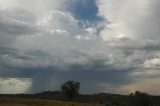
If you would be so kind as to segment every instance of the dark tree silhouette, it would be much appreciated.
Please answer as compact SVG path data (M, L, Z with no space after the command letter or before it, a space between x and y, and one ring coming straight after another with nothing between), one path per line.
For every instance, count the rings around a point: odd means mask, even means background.
M129 95L131 100L131 104L138 106L150 106L151 102L151 98L150 95L149 95L146 93L138 91L134 92L136 93L132 93Z
M64 83L61 87L62 91L69 97L69 101L71 102L73 97L77 94L79 93L80 85L80 83L75 81L68 81Z

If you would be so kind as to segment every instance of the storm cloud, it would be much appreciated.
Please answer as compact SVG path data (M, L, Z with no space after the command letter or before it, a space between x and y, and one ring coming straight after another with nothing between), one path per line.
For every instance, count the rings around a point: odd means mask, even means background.
M134 0L124 0L120 1L114 0L86 0L78 1L76 2L72 0L63 0L59 1L53 0L40 1L34 0L35 1L15 0L11 2L8 0L4 1L0 0L0 77L4 80L0 80L2 82L7 78L15 78L12 80L16 82L20 79L25 79L30 86L22 86L27 88L20 91L21 92L28 92L33 93L48 90L59 90L61 84L68 80L76 80L81 82L81 93L88 93L105 92L128 93L137 90L145 91L154 94L159 93L156 89L160 88L159 76L160 74L159 70L160 66L160 30L159 32L160 22L159 20L160 16L159 12L160 2L157 0L140 0L142 1ZM0 87L4 86L9 83L3 83ZM25 85L26 81L19 81ZM4 89L2 93L8 92ZM149 82L148 84L143 82Z

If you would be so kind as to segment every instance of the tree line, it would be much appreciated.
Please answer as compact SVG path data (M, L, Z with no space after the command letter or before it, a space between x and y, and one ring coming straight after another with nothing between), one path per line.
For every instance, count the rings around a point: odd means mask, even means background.
M156 106L154 105L153 105L151 96L147 93L138 91L134 91L136 92L129 94L128 98L127 96L127 101L113 99L111 102L105 103L104 103L100 101L100 104L106 104L106 106ZM79 95L80 84L79 82L71 80L72 81L68 81L64 83L61 87L61 89L66 96L67 97L68 97L69 102L72 102L72 100L78 93Z

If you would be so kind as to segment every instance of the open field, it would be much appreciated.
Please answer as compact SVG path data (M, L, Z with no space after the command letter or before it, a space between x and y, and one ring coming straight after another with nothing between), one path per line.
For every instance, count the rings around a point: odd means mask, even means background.
M8 98L0 98L0 106L67 106L71 105L67 102L57 101L53 100L41 99L33 99L17 98L10 98L6 97ZM75 102L74 102L72 106L104 106L99 104L81 103Z
M0 94L0 106L160 106L160 96L155 96L149 95L145 93L138 91L137 91L131 95L124 95L116 94L102 93L86 95L82 94L77 95L71 100L73 101L72 104L74 105L70 105L69 100L61 91L45 91L40 93L34 94Z

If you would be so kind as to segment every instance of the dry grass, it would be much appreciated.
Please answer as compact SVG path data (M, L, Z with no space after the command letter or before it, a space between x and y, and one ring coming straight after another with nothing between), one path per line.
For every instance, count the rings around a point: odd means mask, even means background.
M0 98L0 106L69 106L71 105L67 102L57 101L52 100L40 99L29 99L15 98ZM83 103L74 102L72 105L73 106L102 106L104 105L97 104Z

